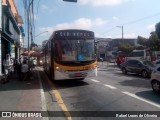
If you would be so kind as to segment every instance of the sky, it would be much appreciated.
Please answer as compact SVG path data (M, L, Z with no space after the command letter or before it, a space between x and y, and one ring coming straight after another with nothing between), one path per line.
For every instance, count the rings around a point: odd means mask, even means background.
M136 38L140 36L148 38L151 32L155 30L155 24L160 22L160 0L77 0L77 3L69 2L65 2L62 0L34 0L34 10L35 30L34 35L36 36L34 40L35 44L41 45L43 41L49 39L53 31L63 29L81 29L90 30L95 33L95 37L102 38L122 38L122 25L123 29L124 38ZM22 17L24 21L25 21L23 6L23 0L15 0L19 13ZM23 26L26 31L26 26L25 22ZM26 36L25 39L27 39L27 33L25 31Z

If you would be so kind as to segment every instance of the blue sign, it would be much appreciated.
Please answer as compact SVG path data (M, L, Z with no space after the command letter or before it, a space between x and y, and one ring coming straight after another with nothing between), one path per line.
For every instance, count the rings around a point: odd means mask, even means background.
M80 61L84 60L84 55L83 54L79 54L78 57L79 62Z

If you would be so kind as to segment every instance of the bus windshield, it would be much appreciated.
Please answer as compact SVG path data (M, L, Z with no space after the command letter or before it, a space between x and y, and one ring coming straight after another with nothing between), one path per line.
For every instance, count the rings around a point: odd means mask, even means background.
M95 60L94 43L94 39L84 39L74 40L70 40L64 39L66 40L56 40L55 43L55 59L58 61L88 61Z

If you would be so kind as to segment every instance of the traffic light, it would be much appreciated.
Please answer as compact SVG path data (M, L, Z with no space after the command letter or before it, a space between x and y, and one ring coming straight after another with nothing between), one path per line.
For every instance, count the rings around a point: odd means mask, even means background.
M71 2L77 2L77 0L64 0L62 1Z

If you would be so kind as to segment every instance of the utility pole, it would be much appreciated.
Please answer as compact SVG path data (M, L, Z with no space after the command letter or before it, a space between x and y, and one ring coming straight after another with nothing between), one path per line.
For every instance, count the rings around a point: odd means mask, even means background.
M2 39L1 35L2 31L2 0L0 0L0 76L2 73L2 62L3 64L2 57L2 50L1 45L2 41L1 37Z
M122 40L124 44L124 42L123 31L123 24L122 26Z
M33 3L33 0L29 3L29 4L27 8L27 25L28 39L28 71L30 71L30 42L29 37L30 39L29 35L30 37L30 30L28 29L30 29L29 25L30 21L29 16L30 18L29 14L30 16L29 12L30 14L30 7Z
M122 32L122 41L124 44L124 36L123 29L123 25L121 26L115 26L121 28Z

